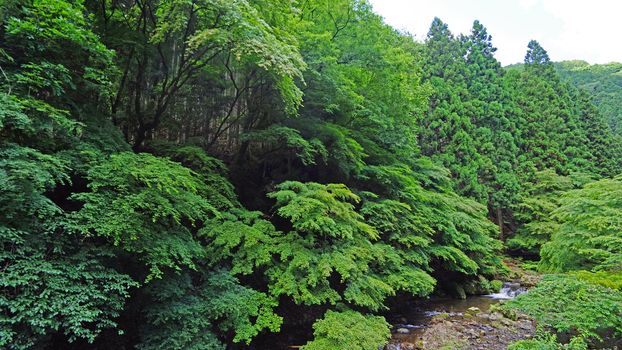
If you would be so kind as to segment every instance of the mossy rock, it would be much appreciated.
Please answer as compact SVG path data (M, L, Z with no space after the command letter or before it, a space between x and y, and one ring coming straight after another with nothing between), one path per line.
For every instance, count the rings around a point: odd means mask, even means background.
M430 322L433 324L435 323L439 323L449 319L450 315L447 313L440 313L440 314L433 316Z
M467 309L464 314L466 316L474 316L481 312L481 311L482 310L477 307L471 307Z
M465 290L463 286L459 285L458 284L455 288L454 293L455 293L455 297L461 299L466 299L467 297L466 291Z
M516 309L510 308L500 308L500 310L499 310L503 315L505 317L514 321L516 321L518 318L518 313Z

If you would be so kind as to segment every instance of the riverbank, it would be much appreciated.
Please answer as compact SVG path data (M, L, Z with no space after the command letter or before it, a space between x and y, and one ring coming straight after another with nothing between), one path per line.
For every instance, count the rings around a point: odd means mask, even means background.
M384 349L389 350L415 350L450 349L497 350L506 349L508 344L521 339L528 339L534 336L536 327L534 321L525 315L514 314L509 317L504 316L495 305L502 299L497 299L491 296L472 296L465 300L445 299L433 299L413 310L410 314L406 313L401 316L401 320L413 322L403 324L395 323L391 341ZM424 310L420 307L429 308L429 310Z
M459 315L442 314L434 316L429 326L424 329L416 338L405 336L399 333L394 336L392 342L384 348L388 350L423 350L442 349L497 350L506 349L509 344L521 339L529 339L535 335L536 326L533 320L523 315L519 315L514 320L506 317L498 312L484 312L474 307Z
M465 299L434 298L405 303L398 313L391 314L388 320L394 326L391 341L384 349L389 350L466 349L487 350L497 350L506 349L509 344L518 340L532 338L535 333L535 322L525 315L512 314L510 319L501 313L496 305L501 301L511 299L536 285L542 276L534 271L524 269L520 260L506 260L505 264L508 268L505 278L508 282L504 283L500 291L488 295L470 296Z

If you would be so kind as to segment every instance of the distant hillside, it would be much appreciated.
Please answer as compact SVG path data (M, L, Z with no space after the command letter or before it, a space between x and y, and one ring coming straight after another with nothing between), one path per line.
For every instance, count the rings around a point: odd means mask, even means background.
M616 134L622 135L622 63L615 63L591 65L584 61L562 61L554 64L559 74L565 79L569 80L577 86L586 90L593 96L593 100L601 113L609 123Z

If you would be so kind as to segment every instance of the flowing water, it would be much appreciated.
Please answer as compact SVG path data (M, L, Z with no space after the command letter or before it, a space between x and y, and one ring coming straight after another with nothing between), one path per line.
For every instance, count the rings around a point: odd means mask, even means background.
M430 323L431 319L435 316L442 314L446 314L450 317L461 317L470 307L476 307L485 312L489 310L490 306L497 303L502 300L508 300L528 290L517 283L506 282L498 293L479 296L470 296L465 299L437 298L433 298L426 300L418 300L410 303L406 302L400 309L400 311L387 316L387 320L393 325L393 331L391 343L416 343L425 329Z
M401 349L399 344L406 343L416 344L425 330L430 324L433 317L442 314L447 314L447 317L461 317L470 307L476 307L485 313L489 310L491 305L498 303L503 300L509 300L528 290L518 283L506 282L498 293L478 296L469 296L466 300L434 297L426 300L401 300L399 308L394 307L390 314L385 315L387 320L394 327L390 343L395 345L391 349ZM295 349L300 348L300 344L304 344L312 335L301 333L299 329L291 329L284 332L287 336L284 340L282 334L278 342L273 339L267 339L265 343L258 342L250 349ZM592 348L601 349L622 349L622 339L608 337L604 333L605 340L602 344L597 344ZM560 333L560 339L566 339Z
M509 300L528 290L517 283L506 282L498 293L479 296L470 296L466 299L434 298L409 302L405 302L398 312L387 315L387 319L393 326L393 331L390 343L398 345L393 349L399 349L401 343L417 343L424 331L429 325L433 317L442 314L447 314L447 317L461 317L470 307L476 307L485 313L489 310L490 306L504 300ZM602 332L603 341L591 344L590 349L622 349L622 339L618 337L613 337L611 332ZM558 334L558 338L563 342L570 340L571 334Z

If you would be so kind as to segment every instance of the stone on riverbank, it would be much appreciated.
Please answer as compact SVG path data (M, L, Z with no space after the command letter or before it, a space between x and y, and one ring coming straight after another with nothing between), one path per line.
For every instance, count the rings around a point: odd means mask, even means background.
M474 307L469 309L462 315L441 314L434 316L430 324L416 340L390 344L384 350L428 350L445 349L478 350L499 350L506 349L509 344L517 340L531 338L535 333L535 322L523 315L517 315L515 320L506 317L498 312L483 312L478 308Z

